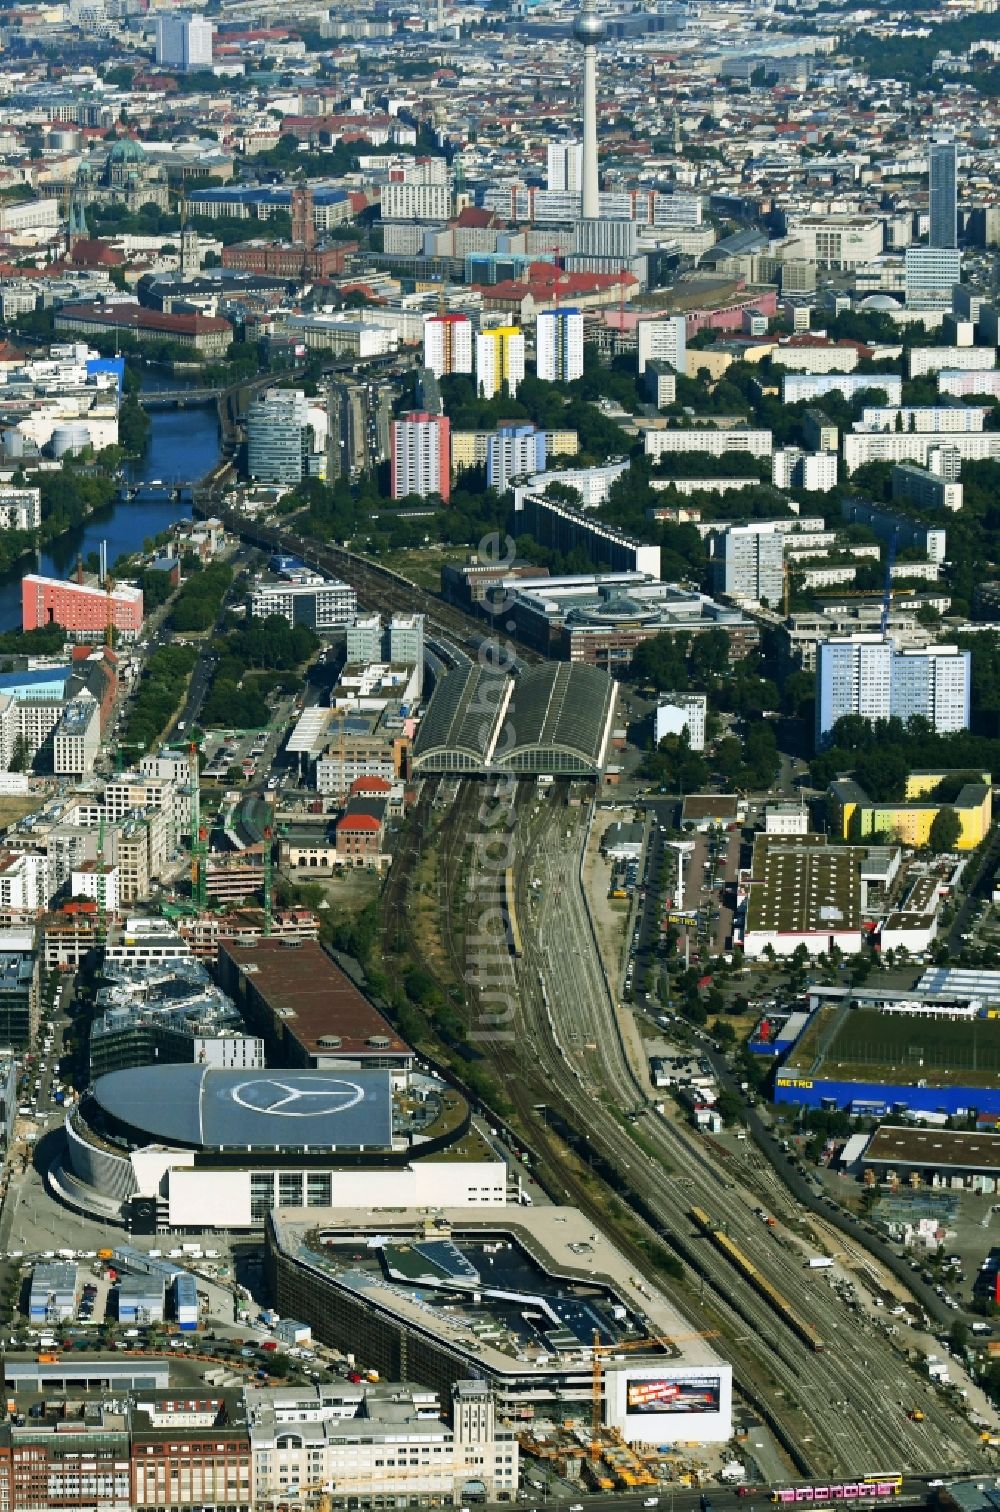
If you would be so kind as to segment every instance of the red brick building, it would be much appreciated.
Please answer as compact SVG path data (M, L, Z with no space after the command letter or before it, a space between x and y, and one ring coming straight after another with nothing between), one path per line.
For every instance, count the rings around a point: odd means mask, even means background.
M353 866L377 865L384 852L386 800L379 798L352 798L335 827L337 858Z
M303 273L312 278L339 276L344 272L347 257L358 251L360 244L356 241L345 241L325 246L309 247L292 243L252 240L223 248L222 263L225 268L272 276L293 279L301 277Z

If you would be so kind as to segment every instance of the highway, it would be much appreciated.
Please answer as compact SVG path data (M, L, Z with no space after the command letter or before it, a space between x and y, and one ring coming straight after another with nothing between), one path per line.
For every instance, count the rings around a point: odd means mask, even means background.
M617 1175L620 1193L647 1215L652 1226L704 1280L709 1327L721 1326L730 1342L720 1341L719 1352L733 1360L737 1384L749 1400L767 1403L813 1474L850 1474L891 1468L938 1474L984 1464L974 1430L923 1380L909 1370L902 1352L871 1323L848 1312L824 1273L803 1268L806 1252L793 1242L792 1227L801 1228L799 1205L769 1170L754 1176L739 1168L740 1186L723 1167L718 1149L654 1109L648 1087L638 1082L624 1051L581 888L580 865L589 812L564 807L554 794L537 815L526 797L515 805L516 894L525 954L494 964L518 1009L522 1049L506 1076L515 1095L528 1079L545 1089L548 1104ZM827 1344L819 1354L807 1349L721 1253L699 1235L688 1215L693 1204L705 1209ZM773 1232L753 1212L761 1202L780 1222ZM906 1415L917 1404L926 1416L917 1424ZM706 1327L706 1317L694 1312L692 1328Z

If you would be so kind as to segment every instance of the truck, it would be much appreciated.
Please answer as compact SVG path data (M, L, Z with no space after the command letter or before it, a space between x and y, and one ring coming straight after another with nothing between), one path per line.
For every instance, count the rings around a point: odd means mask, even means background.
M833 1258L822 1256L817 1256L808 1258L805 1268L814 1269L823 1269L832 1267L834 1263Z

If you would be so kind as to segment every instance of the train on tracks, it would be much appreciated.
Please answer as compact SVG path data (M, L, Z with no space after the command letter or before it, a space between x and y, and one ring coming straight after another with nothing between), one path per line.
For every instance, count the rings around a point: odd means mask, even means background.
M784 1505L804 1503L828 1503L837 1501L866 1502L887 1499L899 1495L902 1487L902 1477L893 1476L885 1480L866 1478L861 1480L836 1483L825 1486L798 1486L790 1488L773 1490L770 1498L773 1503Z
M697 1227L741 1274L798 1338L812 1350L818 1352L824 1349L824 1341L817 1331L766 1278L733 1240L700 1208L692 1207L688 1214Z
M519 924L517 916L513 868L507 868L505 872L504 887L504 914L508 945L511 954L516 960L523 957L523 949Z

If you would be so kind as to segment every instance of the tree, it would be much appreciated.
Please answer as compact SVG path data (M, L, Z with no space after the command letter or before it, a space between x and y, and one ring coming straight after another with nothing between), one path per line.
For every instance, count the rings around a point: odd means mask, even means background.
M953 807L942 807L935 816L930 828L928 840L929 848L936 853L954 851L961 836L962 828L960 817Z
M9 771L14 772L30 771L33 757L30 739L25 734L19 734L15 740L11 757Z

